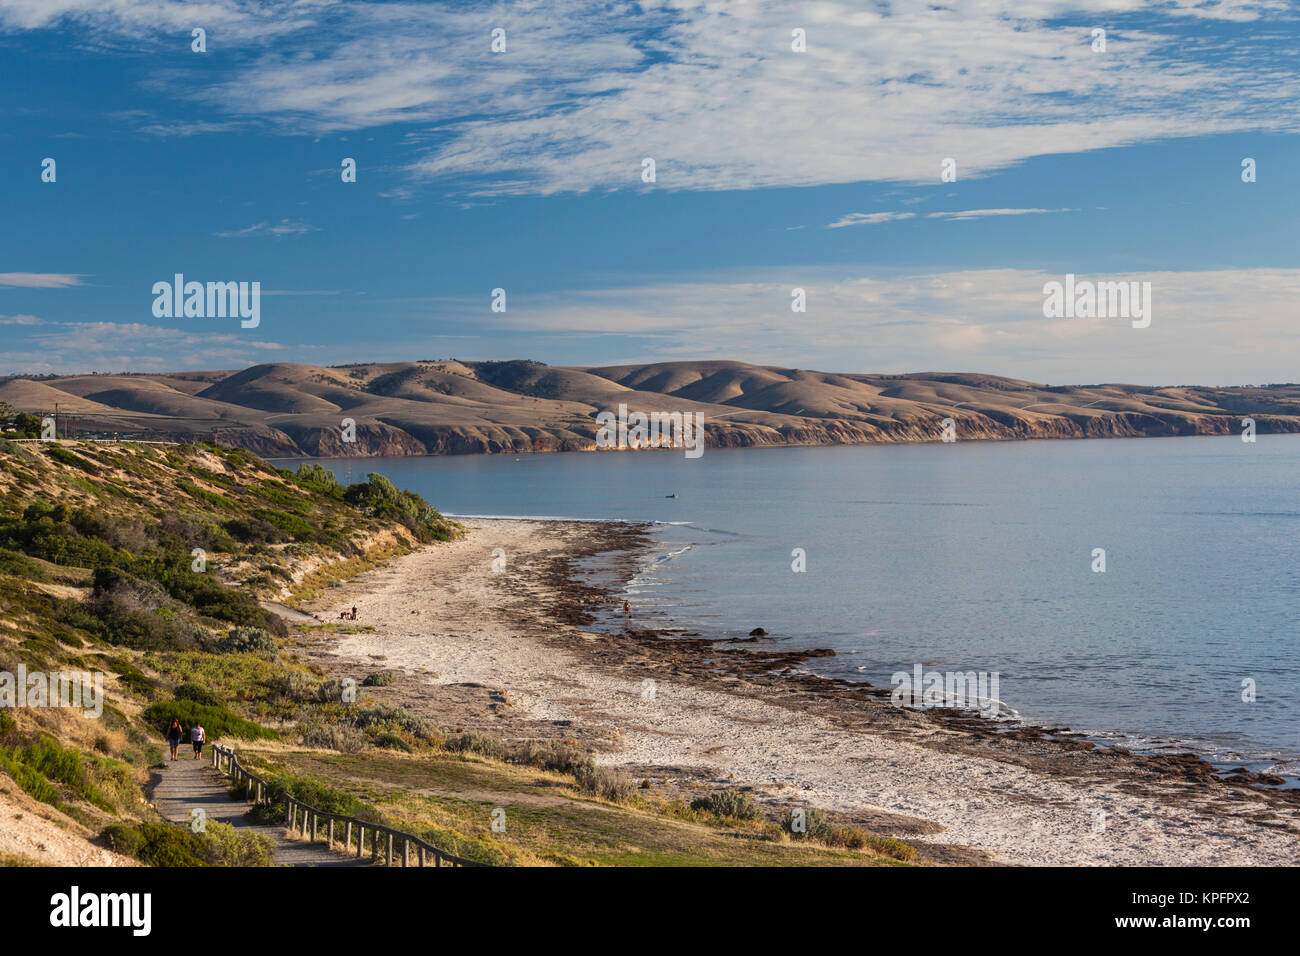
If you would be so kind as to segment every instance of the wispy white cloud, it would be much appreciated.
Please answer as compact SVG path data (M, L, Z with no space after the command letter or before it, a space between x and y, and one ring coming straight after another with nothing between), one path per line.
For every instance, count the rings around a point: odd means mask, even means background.
M954 221L961 221L992 217L1031 215L1072 212L1077 210L1065 208L1056 209L1036 208L994 208L957 211L941 211L927 214L927 218Z
M910 212L888 212L862 213L851 213L834 222L828 224L826 228L840 228L850 226L868 224L875 224L914 218L915 214Z
M721 0L562 0L467 6L451 2L347 4L336 0L208 0L201 6L161 0L9 0L0 10L0 26L8 31L70 24L106 42L187 43L189 27L204 21L211 50L237 46L241 54L216 81L195 87L188 72L159 71L158 90L197 99L211 114L194 123L148 125L160 136L252 120L291 132L323 134L405 122L430 145L410 169L416 175L464 180L462 195L548 193L608 188L711 190L871 181L938 182L942 159L956 159L959 179L982 175L1043 155L1109 148L1163 138L1254 130L1293 132L1300 128L1300 77L1292 67L1289 32L1263 29L1205 36L1206 21L1282 23L1297 16L1286 0L951 0L939 5L927 0L827 0L796 8L777 2L726 3ZM641 159L657 160L657 184L649 188L640 182ZM490 29L506 29L507 52L490 52ZM807 53L790 50L793 27L807 30ZM1091 30L1108 27L1106 52L1092 51Z
M82 285L82 275L76 274L46 273L0 273L0 286L30 288L64 288Z
M576 289L549 295L511 297L510 312L494 316L494 337L520 333L562 355L573 337L620 336L632 345L620 361L661 361L676 357L729 358L834 371L976 370L1059 384L1124 381L1152 384L1230 384L1294 381L1300 364L1300 327L1294 322L1294 293L1300 286L1300 269L1251 269L1078 276L1101 281L1150 281L1154 314L1150 328L1134 329L1128 319L1048 319L1043 316L1044 284L1064 276L1023 269L994 269L871 276L846 275L843 269L792 267L765 270L763 280L729 278L604 289ZM482 301L443 300L436 303L440 315L482 316ZM797 285L807 292L807 312L791 312L791 289Z
M95 371L170 371L182 368L235 368L273 359L290 347L280 343L259 339L249 334L205 332L194 329L131 323L97 322L45 322L40 329L28 333L20 345L5 349L0 370L7 374L34 373L74 374ZM311 347L293 346L293 351L297 356Z
M43 324L43 320L36 316L28 314L17 314L15 315L0 315L0 325L11 325L34 326Z
M242 229L218 232L213 235L222 238L245 238L270 236L276 238L300 235L316 231L316 227L302 221L283 219L277 223L261 222Z

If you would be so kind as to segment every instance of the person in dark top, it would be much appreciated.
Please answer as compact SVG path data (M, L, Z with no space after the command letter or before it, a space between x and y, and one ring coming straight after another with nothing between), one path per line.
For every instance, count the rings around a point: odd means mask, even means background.
M184 732L178 718L173 718L167 730L166 736L170 746L171 758L174 761L178 759L178 751Z

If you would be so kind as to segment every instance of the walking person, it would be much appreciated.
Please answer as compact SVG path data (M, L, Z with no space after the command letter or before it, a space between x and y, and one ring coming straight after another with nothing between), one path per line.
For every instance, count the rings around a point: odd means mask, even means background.
M166 736L170 746L170 758L173 762L178 759L178 751L184 732L179 719L174 717L171 722L167 730Z
M202 748L205 738L205 730L197 720L191 731L191 738L195 760L200 759Z

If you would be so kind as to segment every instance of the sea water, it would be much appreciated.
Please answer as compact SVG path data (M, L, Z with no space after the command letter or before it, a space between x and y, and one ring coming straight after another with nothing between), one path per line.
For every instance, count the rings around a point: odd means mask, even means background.
M1001 700L1029 721L1081 731L1131 746L1195 750L1222 764L1300 775L1300 436L1260 435L1253 444L1236 437L713 449L694 460L672 451L323 461L341 477L379 471L450 514L656 521L656 548L627 587L634 623L732 637L762 626L779 645L834 648L837 655L808 662L819 673L887 686L898 671L983 672L998 674Z

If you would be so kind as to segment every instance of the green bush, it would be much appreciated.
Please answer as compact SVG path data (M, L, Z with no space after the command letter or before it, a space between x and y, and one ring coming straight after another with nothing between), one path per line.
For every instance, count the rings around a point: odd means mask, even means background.
M333 472L318 464L312 463L305 463L300 465L297 473L293 476L293 480L304 489L336 499L342 499L344 491Z
M444 749L456 753L470 753L496 760L504 761L509 751L502 741L476 732L467 732L447 739L444 745Z
M59 791L49 783L42 774L6 753L4 749L0 749L0 770L7 772L22 789L34 799L57 807L61 805Z
M50 457L63 464L76 467L90 474L98 474L99 470L93 463L70 451L58 445L47 445L47 451Z
M366 482L349 485L343 496L344 501L366 514L384 520L404 524L420 541L449 540L455 536L455 526L416 493L396 488L388 478L376 473L370 473Z
M230 737L250 740L263 739L280 739L276 731L239 717L223 707L202 704L189 700L157 701L144 711L145 720L164 734L175 717L186 731L193 727L195 721L202 723L207 733L207 740L213 740Z
M633 794L636 788L635 781L623 771L608 767L599 767L588 764L576 769L574 773L579 789L586 793L590 793L616 803L626 802Z
M236 627L231 629L227 635L216 642L216 650L221 653L268 652L274 653L278 647L275 638L264 629L256 627Z
M782 829L796 839L809 839L821 842L827 842L833 837L835 830L823 812L814 808L794 808L787 812L782 821ZM802 827L795 826L802 817Z
M394 675L390 672L377 672L369 675L362 681L362 686L381 687L388 686L394 683L395 679Z
M437 731L429 721L400 706L382 705L361 709L350 716L351 724L362 731L372 729L376 732L404 733L414 738L429 741L439 740Z
M310 724L300 729L302 742L306 746L327 749L345 753L354 753L364 749L368 742L368 738L351 726L344 724Z
M287 795L322 812L353 817L370 823L387 824L388 820L381 814L352 794L339 790L317 781L286 774L280 774L268 780L267 798L269 802L255 807L246 817L251 820L275 823L282 822L284 818L284 797Z
M708 794L692 801L690 805L691 809L706 811L720 817L747 821L760 819L762 815L758 806L749 795L734 790L726 789Z
M178 700L184 700L210 707L221 707L225 704L218 695L207 687L196 683L184 682L175 689L173 696Z
M145 822L137 824L114 824L105 829L100 836L111 850L138 860L148 866L163 867L201 867L210 865L206 858L207 848L201 836L175 824Z
M275 842L262 834L238 829L230 825L216 821L209 821L202 836L205 844L204 858L215 865L235 867L264 867L274 865Z
M50 578L44 567L22 553L11 549L0 547L0 573L12 574L30 581L39 582L48 582Z
M278 510L270 509L258 509L253 512L253 518L268 523L290 538L303 541L311 541L317 537L316 529L309 523L299 516Z

